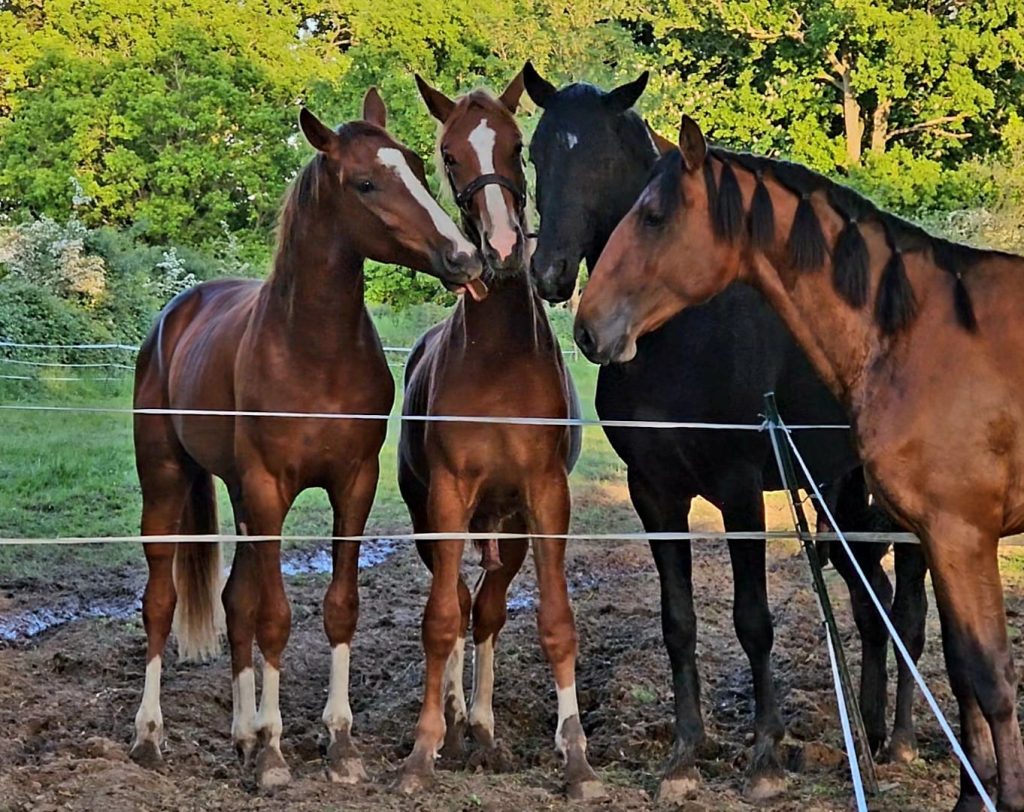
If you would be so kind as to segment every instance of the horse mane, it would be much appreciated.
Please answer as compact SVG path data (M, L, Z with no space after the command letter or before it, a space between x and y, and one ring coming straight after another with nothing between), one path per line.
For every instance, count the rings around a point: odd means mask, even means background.
M931 251L933 263L954 277L954 307L959 324L971 333L977 329L977 321L964 277L973 267L987 258L1010 255L994 250L974 248L938 237L902 218L880 209L870 199L798 163L713 147L708 150L703 172L714 233L721 239L732 242L741 235L744 225L754 250L766 250L775 240L775 212L765 181L766 175L799 199L785 247L794 268L802 273L820 270L831 251L810 198L819 191L845 223L831 250L833 285L842 298L856 309L866 306L869 286L869 252L859 225L869 219L882 227L890 256L883 271L874 306L874 318L885 334L897 334L913 321L918 307L902 257L908 252ZM652 173L652 181L656 182L663 212L668 216L682 203L681 187L682 161L680 152L674 150L659 160ZM734 166L755 176L755 188L749 212L745 212ZM711 161L721 162L721 173L716 181Z

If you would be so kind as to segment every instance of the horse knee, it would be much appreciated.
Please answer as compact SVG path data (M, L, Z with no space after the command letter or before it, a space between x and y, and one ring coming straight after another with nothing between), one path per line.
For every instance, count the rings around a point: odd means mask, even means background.
M734 624L737 635L742 647L748 656L754 653L770 651L774 643L774 631L771 616L766 607L742 608L734 610Z
M541 646L549 662L560 662L575 656L577 648L577 636L571 613L555 617L540 615L538 619L538 626Z
M354 634L358 618L359 606L359 599L357 590L337 587L332 583L324 597L323 604L323 619L325 631L332 645L350 641Z

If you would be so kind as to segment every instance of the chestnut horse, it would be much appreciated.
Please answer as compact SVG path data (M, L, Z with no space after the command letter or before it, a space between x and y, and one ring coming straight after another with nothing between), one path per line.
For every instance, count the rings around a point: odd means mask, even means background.
M999 536L1024 531L1024 450L1019 439L1024 419L1020 395L1024 388L1024 258L947 242L878 209L862 197L799 165L708 147L698 124L684 115L677 149L661 159L638 201L614 231L595 269L577 314L576 340L588 357L600 363L629 360L636 354L636 340L684 309L710 299L738 278L756 287L780 315L824 381L848 411L872 492L894 516L920 537L933 580L950 683L959 704L962 744L984 785L997 790L1000 810L1024 810L1024 753L1018 721L1015 672L1009 644L997 556ZM982 809L983 803L964 769L956 812Z
M479 255L427 191L422 161L385 132L386 109L373 88L364 99L363 119L331 131L304 108L299 115L302 132L319 153L297 176L283 206L273 271L266 281L216 280L181 293L163 311L139 354L133 402L137 408L387 414L393 402L394 385L378 336L363 303L363 258L403 264L458 286L480 273ZM382 421L137 414L135 421L136 462L143 495L142 534L215 534L218 530L213 475L227 483L239 534L277 537L294 498L307 487L326 489L334 511L333 535L361 535L376 490L379 452L387 429ZM289 635L290 611L280 571L280 542L239 543L223 596L233 675L233 740L247 765L261 742L255 770L262 787L288 782L289 772L280 750L282 722L278 701L281 656ZM174 619L182 657L209 655L218 648L217 607L221 579L218 543L146 543L149 577L143 599L143 617L148 641L146 679L131 756L148 765L159 761L162 720L159 701L161 656ZM356 572L359 543L333 543L334 576L324 599L324 627L332 648L330 688L323 719L329 733L328 772L337 781L355 781L364 773L349 736L352 716L348 700L349 651L358 611ZM264 659L261 702L257 712L252 647L255 637Z
M519 75L497 100L480 90L453 101L421 80L418 85L430 111L442 124L439 143L444 170L468 231L477 235L481 252L488 260L484 278L491 291L485 296L463 296L450 316L419 339L406 366L404 414L565 417L579 415L578 404L556 340L528 274L525 250L525 180L521 158L522 136L513 117L523 86ZM580 720L575 685L576 634L564 571L565 539L545 537L567 533L570 513L568 474L580 453L579 427L404 422L399 446L399 483L417 532L512 532L532 536L539 591L538 625L542 648L554 671L559 714L554 742L565 759L569 797L598 798L604 790L586 759L586 740ZM481 544L486 572L474 602L460 574L463 540L420 545L420 552L433 574L423 622L426 673L423 704L413 750L402 770L399 788L411 792L429 783L440 744L458 752L467 722L461 675L465 636L472 614L475 655L470 729L485 754L494 747L493 691L495 642L505 621L507 588L527 554L527 538Z

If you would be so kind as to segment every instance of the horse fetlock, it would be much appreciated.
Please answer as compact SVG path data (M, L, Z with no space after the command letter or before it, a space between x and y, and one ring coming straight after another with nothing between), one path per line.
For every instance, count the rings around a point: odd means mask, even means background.
M493 747L495 739L495 726L493 713L484 714L473 711L470 715L470 730L474 741L483 747Z
M449 695L445 705L445 731L441 752L443 756L450 758L463 756L465 752L465 740L467 728L467 716L464 701L460 703L457 697Z

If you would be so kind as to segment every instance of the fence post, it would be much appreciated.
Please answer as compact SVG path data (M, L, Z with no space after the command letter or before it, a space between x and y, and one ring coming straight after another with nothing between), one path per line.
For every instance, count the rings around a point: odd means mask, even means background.
M770 392L764 395L766 424L784 488L788 495L798 535L804 549L811 573L813 586L816 594L832 657L834 671L838 677L836 688L841 715L847 714L852 724L864 780L864 789L872 796L879 791L874 761L870 750L858 701L853 686L818 555L799 493L799 487L788 442L777 434L782 430L774 394ZM855 754L850 754L852 771L856 762ZM855 789L859 780L853 775Z

